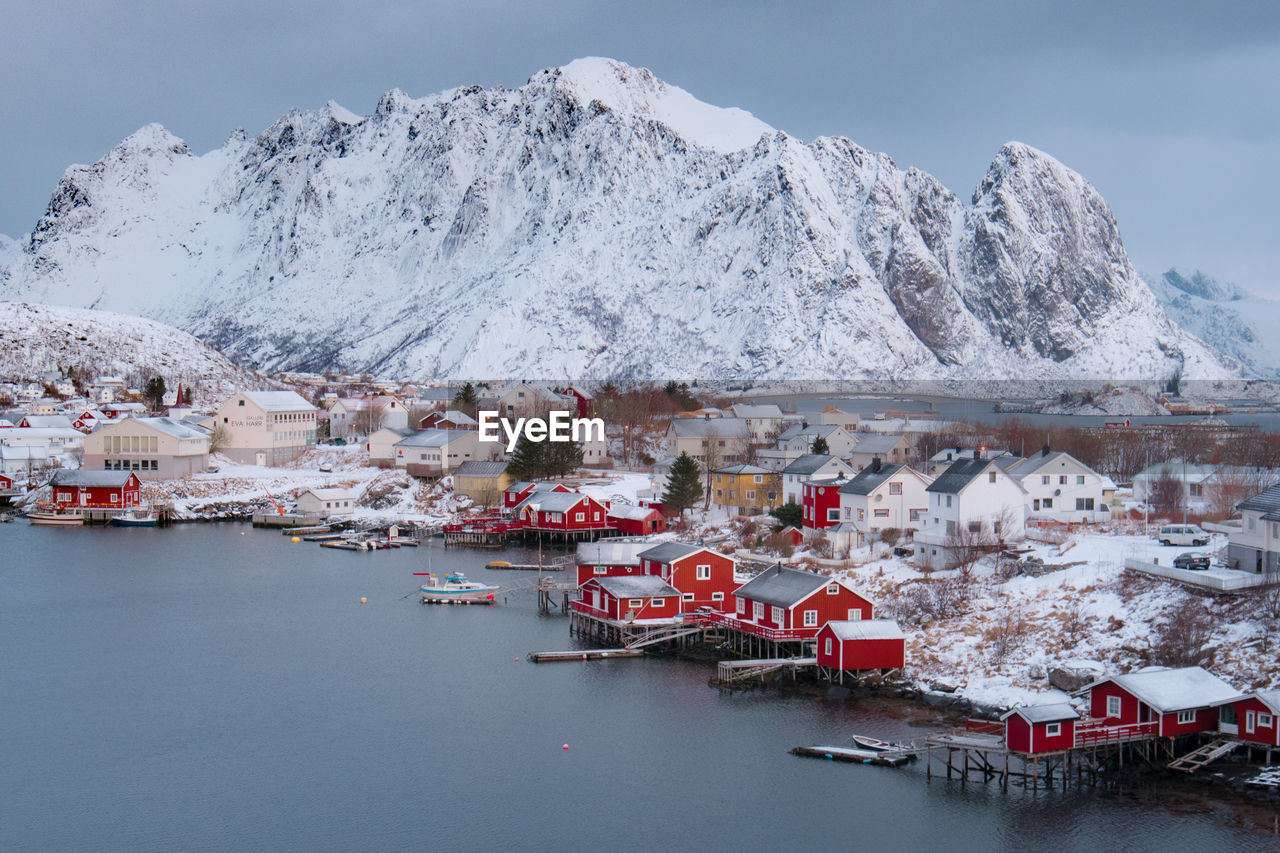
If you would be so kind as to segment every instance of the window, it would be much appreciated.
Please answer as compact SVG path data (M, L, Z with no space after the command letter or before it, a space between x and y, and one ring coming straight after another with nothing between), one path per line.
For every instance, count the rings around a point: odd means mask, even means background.
M753 609L754 617L757 621L763 619L763 604L757 601L753 603Z
M1196 722L1196 710L1185 710L1178 712L1177 721L1180 724L1191 724Z
M748 490L746 493L746 499L750 501L751 500L755 500L756 496L756 490Z
M606 575L608 571L606 566L597 565L593 567L593 574L598 575Z
M850 608L847 612L847 621L860 621L862 618L862 611L858 608Z
M760 485L763 481L763 476L758 474L753 476L753 482Z
M827 522L839 522L839 508L827 508Z
M890 512L888 508L883 509L877 508L879 509L875 509L873 515L877 518L889 518Z
M839 593L840 587L838 583L832 583L826 586L826 591L828 595L836 595Z
M1050 485L1050 475L1042 475L1041 480L1041 485Z
M723 601L725 593L721 591L712 592L711 601Z
M1053 498L1044 498L1041 502L1042 507L1045 509L1053 509Z
M658 608L665 606L665 598L653 598L650 603L653 607Z
M1257 712L1252 710L1247 710L1245 717L1245 729L1246 733L1254 733L1257 725Z
M843 509L843 516L846 521L850 520L851 514L851 508L846 505Z
M1046 725L1045 734L1048 737L1058 737L1061 733L1061 723L1051 723Z
M1188 485L1188 492L1191 497L1199 497L1203 496L1203 485L1199 483L1193 483Z
M643 599L633 598L629 599L628 606L631 609L637 609L643 607L644 601Z
M707 564L696 566L696 580L711 580L711 566Z
M1122 715L1122 700L1120 696L1108 696L1106 699L1106 718L1120 718Z
M1257 724L1259 728L1271 728L1273 723L1273 716L1268 713L1259 713Z
M1065 475L1059 475L1059 485L1066 485L1068 481L1068 477Z
M889 495L902 495L902 483L898 482L891 482L889 485Z
M950 508L952 505L952 496L947 494L945 504L946 502L946 507Z
M1002 531L1002 521L998 520L993 522L993 532L997 537L1001 535Z
M997 479L997 472L993 470L993 471L988 472L988 479L989 483L995 483Z
M1040 511L1040 499L1033 499L1033 511Z
M771 609L771 619L775 624L780 626L784 624L784 610L774 605Z
M1076 475L1076 485L1085 485L1085 475Z
M240 407L244 407L246 402L242 399L238 401L238 406Z
M832 638L829 637L825 639L824 648L824 654L829 655L833 654L833 643Z
M581 522L585 520L585 514L582 512L576 512L575 515L575 521Z
M915 522L920 520L921 516L925 511L924 509L914 508L909 511L909 520Z
M818 623L818 610L805 610L803 616L803 623L805 627L816 627Z
M1090 497L1091 498L1076 498L1076 510L1079 511L1085 511L1083 510L1092 511L1094 508L1094 499Z
M865 508L859 507L857 511L857 519L860 523L865 519Z
M745 602L742 598L735 596L736 605L735 609L737 614L744 615L745 613Z
M110 499L111 503L119 503L119 494L111 494Z
M946 534L949 536L956 534L956 522L953 520L947 520L946 525Z

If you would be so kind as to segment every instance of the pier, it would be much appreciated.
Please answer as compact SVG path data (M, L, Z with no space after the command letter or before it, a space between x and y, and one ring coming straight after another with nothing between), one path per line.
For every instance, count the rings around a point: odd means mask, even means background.
M620 648L614 649L599 649L556 651L530 652L525 657L531 662L536 663L595 660L605 659L642 657L645 653L639 650Z

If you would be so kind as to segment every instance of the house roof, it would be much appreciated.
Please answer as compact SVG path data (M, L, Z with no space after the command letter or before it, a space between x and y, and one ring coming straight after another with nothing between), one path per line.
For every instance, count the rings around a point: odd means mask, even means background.
M24 417L27 423L29 428L38 429L72 428L73 419L65 415L28 415Z
M1257 690L1251 695L1256 698L1269 708L1276 714L1280 715L1280 689L1273 689L1269 690Z
M268 412L297 411L313 411L317 408L294 391L247 391L243 393L246 399Z
M1237 509L1248 511L1257 511L1265 513L1280 512L1280 483L1238 504Z
M119 424L138 424L145 425L181 440L208 438L209 432L190 424L173 420L168 417L151 417L112 422L101 426L100 430L108 430Z
M442 447L473 434L469 431L437 429L428 429L413 433L395 443L395 447Z
M1042 468L1065 459L1075 463L1096 475L1096 472L1070 454L1062 451L1052 452L1048 454L1037 454L1021 460L1010 466L1006 469L1011 476L1022 479L1034 474Z
M837 424L814 424L803 426L796 424L791 426L779 436L779 440L787 440L797 437L821 437L826 438L836 431L844 428Z
M651 546L639 555L644 559L666 564L706 549L702 546L687 543L667 542L655 546Z
M1138 672L1102 678L1090 684L1089 689L1110 680L1161 713L1207 707L1225 703L1240 697L1240 691L1198 666L1173 669L1149 669Z
M957 494L991 465L991 460L983 459L962 458L954 462L926 488L926 491L950 494Z
M619 598L636 597L662 597L679 596L681 593L660 577L653 575L639 575L637 576L618 576L593 578L600 586L612 595Z
M813 573L784 567L780 564L774 564L735 591L735 595L780 607L790 607L832 582L831 578Z
M640 565L640 553L653 547L651 542L629 540L625 541L604 541L590 543L579 543L577 547L576 565Z
M320 500L329 500L327 501L354 499L356 496L354 491L350 489L336 488L311 488L302 494L310 493Z
M781 408L775 404L743 404L739 403L730 407L737 417L748 418L782 418Z
M841 494L858 495L868 495L887 480L895 475L905 466L899 462L894 464L882 465L879 471L874 471L869 467L859 473L839 489Z
M748 438L750 434L746 420L741 418L673 418L670 426L678 438L696 437L701 438L715 436L721 438Z
M1047 704L1015 707L1003 714L1000 719L1004 720L1015 714L1021 716L1032 724L1056 722L1079 719L1080 715L1070 704L1064 703Z
M834 620L827 622L827 627L831 629L839 640L882 640L905 639L905 635L895 620L887 619L870 619L868 620Z
M437 419L436 422L445 421L467 425L478 425L476 420L460 410L451 410L432 412L424 416L422 420L434 417Z
M466 460L454 472L455 478L461 477L500 478L506 470L508 462L501 461Z
M721 474L741 475L745 474L754 475L759 474L761 475L774 473L767 469L756 465L746 464L737 465L715 469L714 473Z
M872 453L887 453L904 440L904 436L892 433L858 433L857 442L853 448L852 452L861 454Z
M812 474L831 461L840 461L835 456L826 454L804 454L783 468L782 473L787 474L805 476Z
M567 511L589 496L576 492L559 492L547 490L537 490L530 494L517 508L517 512L522 511L526 507L531 507L537 511L550 512L563 512Z
M85 469L69 470L57 470L51 479L50 484L54 486L99 487L117 487L124 486L132 475L131 471L83 470Z
M607 517L634 520L648 520L654 513L661 514L658 510L651 507L645 507L626 504L619 504L611 507L607 512Z

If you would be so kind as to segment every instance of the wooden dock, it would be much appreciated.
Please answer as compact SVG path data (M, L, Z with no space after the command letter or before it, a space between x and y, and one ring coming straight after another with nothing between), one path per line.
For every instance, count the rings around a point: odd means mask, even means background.
M463 599L455 597L442 597L433 595L429 593L423 593L421 597L421 604L473 605L491 605L495 604L495 600L491 598L485 599Z
M605 659L644 657L643 650L622 648L620 649L594 649L565 651L531 652L526 655L527 659L534 663L572 661L581 661Z
M891 753L887 754L870 750L831 746L797 746L790 751L795 755L837 761L895 767L901 766L909 762L913 756L899 753Z
M712 680L712 685L723 687L740 686L756 678L763 680L766 675L783 671L789 669L794 680L799 669L817 666L817 657L794 657L787 658L755 659L720 661L717 666L717 674Z
M551 572L562 572L566 570L566 565L562 562L558 562L535 564L517 564L504 561L492 561L486 564L486 569L496 570Z

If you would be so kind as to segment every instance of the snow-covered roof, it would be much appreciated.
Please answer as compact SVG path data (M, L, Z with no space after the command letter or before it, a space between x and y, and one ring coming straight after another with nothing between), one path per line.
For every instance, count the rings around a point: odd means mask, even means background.
M577 492L560 492L545 490L538 490L531 494L517 509L522 512L526 506L541 512L565 512L571 509L588 496Z
M395 447L442 447L454 442L474 435L474 433L462 430L430 429L413 433L395 443Z
M766 469L757 465L745 464L736 465L715 469L714 473L719 474L742 475L761 475L774 473Z
M316 407L294 391L248 391L242 392L244 397L267 412L315 411Z
M619 598L636 597L660 597L679 596L680 592L670 585L660 577L655 575L599 577L594 579L600 586L612 595Z
M780 564L774 564L738 589L734 594L741 597L781 607L791 607L816 591L833 582L831 578L813 573L784 567Z
M644 507L625 504L613 505L607 512L607 517L641 521L649 519L657 510L651 507Z
M669 542L656 545L651 545L639 555L644 559L660 563L667 564L705 549L704 546L686 543L674 542Z
M1013 708L1002 715L1000 719L1004 720L1016 714L1023 717L1031 724L1057 722L1079 719L1080 715L1069 703L1053 703L1040 705L1020 706Z
M455 477L469 477L500 478L506 469L509 463L502 461L466 460L454 472Z
M342 488L311 488L302 494L310 494L321 500L327 501L344 500L350 500L356 497L354 490Z
M1280 483L1238 504L1236 508L1245 511L1256 511L1265 513L1280 512Z
M1042 468L1057 463L1071 461L1097 476L1095 471L1068 453L1061 451L1054 452L1052 451L1047 454L1039 453L1021 460L1005 469L1009 474L1019 479L1023 479L1036 473Z
M1149 669L1138 672L1104 678L1094 682L1089 688L1109 681L1113 682L1157 711L1163 713L1207 707L1223 704L1239 697L1241 692L1199 666L1172 669Z
M1270 690L1261 690L1255 691L1252 695L1264 704L1274 713L1280 715L1280 689L1274 689Z
M738 403L730 407L736 416L743 418L782 418L781 408L775 404L746 404Z
M63 469L55 472L50 482L52 486L89 487L119 487L125 485L133 473L129 471L85 470L67 470Z
M29 428L40 429L72 428L73 419L65 415L29 415L24 418Z
M826 454L804 454L783 468L782 473L786 474L803 476L811 474L833 460L839 461L834 456Z
M881 485L900 471L905 466L900 463L882 465L878 471L868 467L859 473L839 489L841 494L859 495L863 496L868 495Z
M864 454L868 453L877 454L885 454L904 441L904 436L892 433L857 433L857 442L853 448L853 453Z
M652 543L632 540L615 541L600 541L592 543L579 543L577 547L576 562L579 565L640 565L640 553L652 547Z
M745 418L674 418L671 422L671 428L677 437L690 437L749 438L750 432Z
M827 623L827 627L831 629L839 640L886 640L905 639L905 635L896 621L889 619L870 619L868 620L832 620Z
M209 432L189 424L173 420L167 417L151 417L147 418L129 419L97 425L96 431L109 431L113 428L123 425L143 425L182 440L208 438Z

